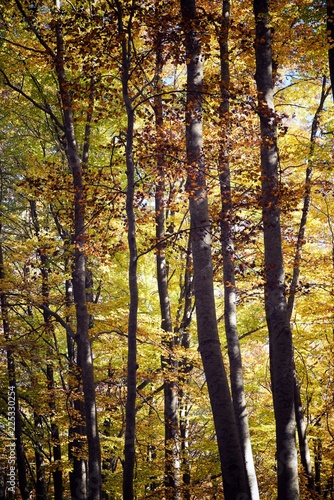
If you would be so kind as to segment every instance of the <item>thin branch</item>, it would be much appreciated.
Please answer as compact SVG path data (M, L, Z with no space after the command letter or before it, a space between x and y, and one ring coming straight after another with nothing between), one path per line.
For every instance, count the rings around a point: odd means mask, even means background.
M20 0L15 0L15 1L20 12L24 19L27 23L32 31L35 35L40 43L54 60L56 59L56 55L50 47L45 41L36 27L32 21L32 20L24 10Z
M304 186L305 191L303 203L302 214L299 227L294 262L292 279L290 285L287 306L287 310L289 319L291 322L291 318L299 279L301 259L306 227L308 219L309 208L311 201L311 183L313 171L313 167L312 156L314 152L316 138L320 124L320 114L323 109L325 101L329 94L331 87L326 88L326 76L323 77L321 96L319 104L312 121L310 141L309 154L306 171L305 182Z
M42 111L46 114L50 116L56 125L60 130L64 131L64 127L58 119L54 114L51 109L51 106L47 104L44 106L39 103L32 98L32 97L27 94L21 89L17 87L10 82L8 77L6 73L1 69L0 68L0 72L3 76L5 85L6 85L21 95L27 100L33 104L34 106Z
M44 55L45 54L44 51L36 49L32 47L25 46L21 44L10 40L4 37L0 37L0 41L1 40L4 42L6 42L14 46L36 53Z
M75 340L77 339L77 335L74 332L70 325L57 313L51 310L48 306L44 305L41 305L40 308L44 310L46 312L51 316L55 318L60 325L65 329L67 334Z

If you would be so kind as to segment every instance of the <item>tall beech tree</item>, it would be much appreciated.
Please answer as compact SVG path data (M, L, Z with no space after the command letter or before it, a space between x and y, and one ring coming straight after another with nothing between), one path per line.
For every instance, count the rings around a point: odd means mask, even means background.
M157 136L157 149L156 153L157 167L155 194L155 216L157 247L156 254L157 277L161 317L161 328L166 334L163 342L166 353L162 357L162 367L165 375L164 386L165 449L165 456L166 494L167 498L180 498L180 455L178 414L179 402L177 376L177 363L175 353L175 347L178 343L178 336L174 334L168 285L168 268L165 249L165 229L166 210L165 206L166 176L165 156L163 152L163 120L162 83L161 75L164 63L163 48L163 34L158 32L156 46L156 65L154 79L154 108Z
M287 309L289 320L291 321L296 293L299 282L300 269L302 258L302 252L305 241L305 235L311 200L311 195L313 168L313 159L317 133L318 135L320 124L320 116L331 88L330 86L326 88L326 77L323 77L322 88L320 97L320 101L313 118L311 128L309 154L307 160L307 164L305 176L305 190L301 218L299 226L294 259L292 277L290 285L287 305ZM308 486L312 491L314 488L314 481L305 420L303 408L300 393L300 387L298 382L296 370L295 370L295 401L296 421L301 461L308 481Z
M114 9L118 23L118 31L121 41L121 72L122 94L127 117L125 147L126 169L127 183L126 196L127 233L129 253L129 262L128 273L130 300L128 322L127 384L125 434L123 484L123 500L133 500L134 494L135 440L136 418L136 402L137 338L138 302L137 261L138 257L136 235L136 218L134 206L135 200L135 167L133 155L134 127L135 118L132 98L130 93L131 63L133 55L133 41L132 34L134 18L136 14L136 6L134 2L127 13L121 2L116 0Z
M47 384L49 392L49 402L51 422L51 437L53 444L53 457L55 465L55 470L53 471L54 491L55 500L62 500L63 494L62 469L60 469L61 457L61 449L59 429L56 423L52 421L56 413L56 406L54 394L54 372L52 364L48 362L46 368ZM54 338L54 329L51 320L51 316L48 311L50 299L50 289L49 278L48 259L45 252L45 248L42 245L38 250L40 261L40 268L42 279L43 317L44 319L46 337L50 339ZM37 212L36 203L34 200L30 200L30 209L32 222L37 240L40 240L40 225L39 216Z
M8 382L8 388L15 398L14 414L15 432L15 443L17 462L18 480L20 493L23 500L28 500L30 495L27 482L27 477L25 464L26 460L23 438L22 425L22 420L19 408L19 396L17 388L17 379L16 375L14 351L10 346L11 336L8 305L3 283L6 277L5 270L5 265L3 255L2 245L0 242L0 285L1 287L0 300L2 320L2 328L6 342L9 344L6 350L7 358ZM1 171L1 200L2 202L3 180L3 176ZM2 221L0 221L0 236L2 236Z
M326 0L327 10L327 27L328 49L328 57L330 77L332 90L333 102L334 100L334 0Z
M82 375L88 448L88 497L92 500L100 500L101 484L101 456L97 418L92 350L91 341L89 337L90 317L87 306L86 293L87 262L86 247L87 240L85 191L83 167L87 165L89 146L89 124L91 117L92 105L90 101L87 117L87 125L83 142L84 146L81 159L74 123L74 116L73 101L65 63L66 45L63 32L63 21L65 14L58 0L51 11L53 16L53 46L40 28L37 21L38 9L31 15L29 7L19 0L15 0L16 7L28 29L38 41L47 58L51 58L58 84L61 109L61 122L54 113L49 103L45 102L39 103L26 94L21 88L16 86L3 74L6 84L47 114L51 120L57 135L63 137L61 145L64 149L69 169L72 175L74 194L73 233L74 254L72 275L73 293L76 312L76 332L75 337L78 347L78 355Z
M278 500L291 500L299 498L298 469L296 445L296 432L294 390L294 372L292 336L287 309L283 260L280 218L280 198L278 175L278 167L277 128L273 97L272 30L270 26L269 2L265 0L255 0L253 5L256 25L255 53L256 59L256 80L258 95L258 113L260 118L261 140L261 167L262 201L265 265L265 304L266 316L269 334L270 354L270 368L275 417L276 431L278 494Z
M223 264L224 296L224 318L230 367L231 392L236 419L249 487L251 500L259 499L259 494L251 444L243 376L241 353L237 327L236 292L234 261L234 245L232 225L233 225L230 162L229 156L231 136L230 109L230 67L229 56L230 0L224 0L222 4L222 22L219 40L221 67L221 93L220 116L221 137L218 167L221 197L221 219L220 223Z
M230 394L219 341L214 296L211 246L210 221L208 207L208 195L206 185L206 176L203 149L202 123L203 81L203 63L201 51L200 26L200 20L197 13L195 0L181 0L181 6L187 65L187 96L185 121L186 125L187 179L187 186L191 219L191 239L194 267L194 289L199 347L209 392L219 451L223 478L224 492L226 500L235 499L248 492L243 458Z
M78 346L78 355L82 375L88 448L88 499L93 500L99 500L101 496L101 455L96 406L92 348L89 336L90 320L87 304L86 290L87 274L87 259L85 248L87 239L86 226L85 193L83 170L83 161L87 166L87 156L89 126L86 130L86 138L84 142L86 146L83 150L83 159L80 158L74 126L74 118L72 100L66 75L64 55L65 51L61 13L60 5L57 5L55 28L56 44L55 63L63 114L63 127L65 139L65 151L69 168L73 176L74 200L74 241L75 248L74 263L72 275L73 294L76 311L76 338ZM87 117L90 121L90 111Z

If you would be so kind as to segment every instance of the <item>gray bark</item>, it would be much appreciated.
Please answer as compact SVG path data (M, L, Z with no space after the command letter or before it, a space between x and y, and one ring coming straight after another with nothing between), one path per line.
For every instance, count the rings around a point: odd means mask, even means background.
M221 196L221 240L223 260L224 300L224 318L230 367L230 380L233 403L244 460L250 496L251 500L259 500L259 494L251 444L244 387L242 361L237 326L236 293L234 263L234 243L232 231L232 198L231 194L229 146L231 128L230 117L230 100L229 96L230 78L228 38L230 22L230 0L223 0L222 23L220 37L221 81L221 102L220 111L221 137L219 157L219 176Z
M87 462L80 456L83 451L84 442L86 438L85 417L84 405L81 396L76 394L82 392L82 384L80 368L80 361L76 355L75 342L71 336L67 333L67 352L69 367L70 380L76 380L76 386L71 385L67 388L72 397L70 400L70 408L75 411L70 411L69 440L68 452L68 456L73 465L73 470L69 473L70 483L71 498L87 498ZM73 302L72 285L72 280L66 280L66 304L68 309ZM66 321L67 325L71 323L71 318L67 316ZM65 270L68 266L68 263L65 263Z
M18 475L19 490L23 500L28 500L30 495L27 483L26 468L26 460L24 448L21 417L19 409L19 403L17 387L15 363L14 351L10 348L6 348L7 359L8 385L15 394L15 405L14 409L15 415L15 446L17 463L16 463ZM0 295L0 300L2 320L2 325L5 341L9 343L11 338L8 311L7 298L5 293L1 290ZM0 282L5 278L5 274L3 254L2 246L0 243ZM0 222L0 236L2 227ZM2 192L1 194L1 201L2 199Z
M256 66L256 80L258 95L258 112L260 117L261 139L261 159L262 205L264 236L265 266L265 302L266 316L269 333L271 378L276 426L276 435L278 495L278 500L294 500L299 499L298 469L295 434L296 430L294 396L294 377L292 337L287 310L281 236L279 196L278 173L278 158L276 124L273 95L271 32L269 25L268 0L254 0L254 12L256 24L256 39L255 44Z
M90 316L87 309L86 290L86 278L87 274L85 248L86 240L85 221L86 217L85 210L85 199L82 164L78 151L74 127L72 105L68 83L66 79L64 57L64 47L61 22L58 18L56 25L57 50L56 57L56 71L59 84L60 94L63 110L63 118L66 146L65 150L69 167L72 173L75 196L74 207L74 242L75 246L74 267L72 275L73 291L76 313L76 334L83 387L86 425L88 449L88 500L101 500L101 454L97 418L93 362L91 342L89 338Z
M138 305L137 260L136 221L134 208L135 186L135 168L133 158L134 112L129 91L130 70L132 51L132 40L131 36L132 22L132 14L129 20L128 26L124 27L123 22L123 11L121 3L117 0L115 2L117 10L119 33L122 37L121 45L122 77L122 92L127 118L127 124L125 148L127 184L126 199L127 231L129 254L129 262L128 277L130 297L130 303L128 321L128 348L127 371L127 388L125 434L123 481L123 500L132 500L134 495L135 439L136 422L135 418L137 354L137 327Z
M326 5L327 3L327 34L329 47L328 50L328 59L331 83L333 100L334 102L334 0L327 0Z
M302 212L299 228L293 267L293 273L289 291L287 307L288 315L290 322L292 316L299 279L303 245L305 240L305 234L311 200L311 190L313 169L312 158L314 152L316 135L319 129L320 114L330 90L330 88L326 89L326 77L324 77L319 105L313 118L311 130L309 154L306 171L305 182L305 189ZM298 383L296 370L294 370L295 382L295 401L296 421L301 461L306 476L308 481L308 488L314 490L314 479L308 442L302 402L301 400L299 383Z
M187 176L187 187L191 218L191 239L194 267L194 288L199 346L205 373L213 415L221 463L225 498L229 500L240 498L248 493L245 471L236 423L219 341L214 298L211 246L211 229L208 208L205 168L202 145L202 112L203 68L199 30L199 21L196 11L196 5L194 0L181 0L181 7L186 50L187 68L186 141L188 171Z
M156 257L157 277L161 317L161 328L166 334L163 340L163 347L164 353L161 360L164 376L164 411L165 433L165 474L166 498L175 499L180 498L180 455L179 442L178 401L177 362L173 351L178 342L178 337L173 332L173 328L168 287L168 272L165 248L165 189L164 154L160 152L163 147L162 129L163 125L163 115L161 91L161 74L163 67L162 49L161 40L157 40L157 48L154 92L155 90L154 107L157 135L157 178L155 192L155 200L156 246Z
M43 427L41 416L34 411L34 425L35 429L34 434L35 459L36 473L36 480L35 484L36 494L36 500L47 500L47 488L46 481L44 475L44 467L43 469L44 458L41 441L43 434L42 425Z
M54 463L59 464L59 467L52 472L54 484L54 500L62 500L62 492L63 488L62 483L62 471L60 467L61 453L60 439L58 426L52 421L53 417L56 413L56 407L54 393L54 376L52 363L48 363L46 368L47 382L49 394L49 405L51 417L51 434L52 448ZM50 321L51 317L48 311L50 295L49 290L49 277L48 260L43 248L39 248L38 252L41 264L42 286L43 308L43 315L45 327L45 333L50 343L51 339L48 337L53 337L54 334L53 327ZM39 238L40 234L40 225L35 201L31 200L30 203L31 216L33 223L36 237Z
M189 432L189 414L191 405L187 398L187 391L185 387L188 382L190 373L192 369L192 365L185 352L184 356L179 365L179 409L180 431L182 472L183 486L183 496L184 500L190 500L191 496L190 487L191 481L190 456L189 444L191 439ZM190 347L190 333L189 329L191 321L193 309L193 287L191 267L191 241L189 236L185 264L184 281L181 285L180 304L183 304L183 313L178 331L181 346L187 351Z

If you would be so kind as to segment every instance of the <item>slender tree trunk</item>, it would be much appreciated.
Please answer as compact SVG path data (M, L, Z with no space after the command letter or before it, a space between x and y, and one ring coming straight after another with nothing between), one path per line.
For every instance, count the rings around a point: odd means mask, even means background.
M329 47L328 50L328 57L330 76L332 90L333 102L334 100L334 0L327 0L327 34Z
M28 500L30 496L27 484L26 467L26 459L24 450L21 415L20 416L19 407L17 386L14 353L10 347L6 349L7 357L8 385L14 393L15 401L15 405L14 409L15 415L15 429L14 434L15 438L16 460L16 464L18 475L19 490L23 500ZM7 298L5 293L1 290L0 294L2 321L2 326L4 335L6 342L10 342L11 335L10 330L10 326L8 314ZM5 279L4 263L3 256L2 246L0 243L0 282ZM1 234L1 223L0 225L0 236ZM2 290L1 285L0 288Z
M255 44L256 64L256 79L258 94L258 112L260 117L261 141L262 210L263 214L265 261L265 301L266 315L269 333L271 377L276 427L277 468L278 484L278 500L295 500L299 498L298 469L295 434L296 430L294 396L294 374L292 337L287 310L281 236L278 175L278 156L275 113L273 99L272 55L271 44L271 31L269 25L268 0L254 0L254 10L256 25L256 40Z
M60 141L65 148L65 152L69 169L71 171L74 191L74 233L72 242L75 246L72 276L74 302L76 311L76 338L82 376L88 449L88 490L86 498L90 500L101 500L101 454L97 418L92 348L89 337L90 317L87 307L86 294L86 262L85 247L87 242L86 227L86 209L83 167L87 165L89 148L89 140L93 92L90 88L89 97L89 106L87 116L82 161L79 155L75 132L72 101L70 85L67 79L65 65L66 53L63 34L61 0L54 0L54 21L53 25L55 32L55 51L48 45L19 0L15 0L18 9L28 26L35 35L54 64L56 77L58 81L61 106L62 124L57 118L49 105L45 105L45 111L53 120L56 130L62 134ZM79 484L77 488L81 489Z
M162 135L163 119L163 114L161 92L161 74L163 67L162 50L161 41L157 46L155 81L155 90L154 107L157 135L157 179L155 193L155 214L157 249L156 254L157 277L161 317L161 329L167 333L163 340L163 349L165 353L162 357L162 365L164 376L164 411L165 433L165 475L166 499L180 499L180 460L179 437L177 363L174 352L175 346L178 342L178 337L173 333L173 329L168 286L168 273L165 250L165 203L164 199L165 187L164 156L163 151L163 139Z
M15 427L14 434L15 440L16 462L15 466L17 470L19 488L22 500L28 500L30 497L27 480L26 465L26 459L24 447L23 436L22 421L19 406L19 396L17 386L16 369L14 351L10 346L6 347L8 379L8 391L13 392L15 399L14 414ZM3 334L6 343L10 344L12 335L10 323L9 312L6 293L2 284L6 277L5 266L2 243L3 236L2 231L2 217L1 215L0 226L0 302ZM0 169L0 205L4 200L4 183L2 167Z
M189 443L190 439L189 430L189 417L190 405L187 399L186 385L188 381L189 375L192 369L192 364L190 363L186 353L190 346L190 334L189 330L193 309L192 305L193 287L191 269L191 240L189 236L186 258L184 278L184 282L181 287L180 304L183 304L183 314L178 331L181 347L186 351L179 365L179 403L181 452L182 468L183 490L183 496L184 500L190 500L191 496L190 490L191 478L191 472L189 460Z
M228 41L230 20L230 0L224 0L220 41L221 77L221 98L220 115L221 137L219 160L219 175L221 195L221 240L223 260L224 294L224 316L230 366L230 380L233 403L244 460L250 495L251 500L259 500L259 493L251 445L244 387L242 361L237 326L236 296L234 264L234 244L232 232L232 204L229 159L229 146L231 126L229 115L229 96L230 78Z
M305 239L305 233L311 199L311 185L313 170L312 159L314 152L316 136L319 129L320 114L323 109L324 104L330 90L329 87L326 91L326 77L324 77L319 105L313 118L312 123L310 140L309 157L307 163L305 182L305 192L304 196L302 214L299 228L293 267L293 273L289 291L287 309L290 323L294 306L295 296L297 289L299 280L302 251ZM295 390L295 403L296 421L301 461L308 481L308 488L314 490L314 480L305 422L303 408L300 393L300 389L297 377L296 369L294 369L295 383L294 392Z
M54 463L57 468L52 472L53 477L54 487L54 500L62 500L63 496L62 476L61 463L62 456L61 455L61 450L59 430L58 425L51 421L51 432L52 448ZM53 393L54 391L54 377L53 368L51 364L47 364L47 372L48 388L50 396L49 406L51 411L51 420L56 413L56 407Z
M126 195L127 230L129 253L129 267L128 274L130 298L130 303L128 321L128 346L127 379L126 415L125 432L123 486L123 500L133 500L134 496L135 441L136 413L135 405L136 399L137 342L138 291L137 274L137 257L136 224L134 208L135 186L135 168L133 158L134 112L129 91L130 68L132 51L132 40L131 36L132 22L132 16L130 16L129 23L125 30L123 23L123 12L121 3L116 0L119 33L122 38L121 46L122 56L122 86L123 100L126 108L127 122L125 153L126 159L127 190Z
M47 500L47 488L46 481L44 475L43 462L44 464L44 456L42 450L42 444L40 438L42 437L43 431L42 429L43 425L41 416L34 412L34 419L35 433L34 437L35 441L34 443L35 449L36 478L36 500Z
M319 104L312 121L309 152L307 163L305 182L305 191L303 201L303 206L301 219L299 228L293 267L293 274L289 290L287 310L290 322L294 305L295 296L297 289L299 279L302 251L305 239L305 233L311 199L312 176L313 172L313 163L312 159L314 152L316 136L318 132L320 123L320 117L325 101L329 94L330 88L326 89L326 77L323 77L322 90Z
M133 111L131 106L127 105L128 121L126 149L127 181L127 190L126 209L128 225L128 242L130 254L129 273L130 304L128 322L128 348L127 381L126 420L125 443L124 454L125 452L123 487L123 496L124 500L131 500L133 497L133 487L135 456L135 412L136 390L137 349L136 345L137 329L138 297L137 272L137 250L135 229L134 198L134 189L135 185L134 172L134 167L132 153L133 129Z
M73 184L75 196L74 205L74 242L75 248L74 263L72 275L73 293L76 312L78 356L80 364L83 387L86 425L88 449L88 500L101 500L101 454L97 418L93 362L91 341L89 337L90 317L87 307L86 292L86 280L87 276L85 248L86 242L86 231L85 194L82 163L78 153L74 127L72 104L65 72L63 36L59 10L59 17L56 24L57 50L56 61L56 71L58 79L64 119L64 129L66 144L66 153L68 164L73 176ZM86 156L83 161L87 162Z
M315 485L315 490L320 496L322 493L321 475L322 463L322 454L323 456L322 447L322 442L320 437L317 437L314 442L314 463L315 475L314 479ZM321 427L321 420L319 417L319 421L315 425Z
M86 440L86 429L84 424L85 420L84 409L84 405L82 399L79 395L82 391L82 383L80 365L80 361L76 355L75 348L75 342L71 336L67 333L67 351L69 367L69 383L68 390L71 398L69 402L70 408L69 407L70 416L69 437L68 456L73 465L73 470L69 473L70 483L71 498L83 499L87 497L87 462L82 457L84 440ZM66 305L68 309L73 302L72 285L72 280L66 280ZM67 316L66 321L67 325L71 323L71 318ZM65 269L69 265L65 263ZM75 386L72 382L76 380ZM74 393L74 401L72 395Z
M186 138L188 172L187 177L187 189L189 196L189 201L191 220L191 238L194 267L194 289L196 304L196 311L199 346L207 382L217 438L223 477L224 492L226 500L241 498L241 495L248 492L244 465L234 413L221 351L218 333L214 298L211 247L211 231L208 206L205 169L202 145L202 111L203 67L201 51L201 43L199 35L199 21L196 11L196 5L194 0L181 0L181 7L186 49L187 72Z
M54 377L52 364L48 362L46 369L49 397L49 406L51 414L51 438L54 463L59 465L52 473L54 482L54 500L62 500L62 471L60 467L61 455L61 450L59 432L58 426L52 421L54 416L56 413L56 407L54 393ZM38 252L41 264L42 286L43 308L43 314L45 326L45 333L50 343L53 335L53 328L50 322L50 315L48 311L50 294L49 291L49 281L48 260L43 248L39 248ZM30 203L31 216L33 223L36 237L39 238L40 234L40 225L35 201L31 200Z

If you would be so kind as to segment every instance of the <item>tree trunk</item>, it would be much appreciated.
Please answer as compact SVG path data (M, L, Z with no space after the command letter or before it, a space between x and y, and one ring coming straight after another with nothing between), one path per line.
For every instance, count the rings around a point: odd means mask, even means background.
M84 423L85 419L83 402L80 396L75 396L82 391L82 384L80 366L80 361L76 355L75 350L75 342L71 336L67 333L67 352L69 367L69 381L68 392L76 395L70 399L70 407L72 411L70 416L68 456L73 465L73 470L69 473L70 483L71 498L75 498L82 499L87 497L87 462L82 458L83 450L83 444L86 439L86 431ZM68 309L73 302L72 285L72 280L66 280L66 305ZM67 325L71 323L71 318L67 316L66 321ZM76 386L73 385L73 380L76 380ZM69 264L65 264L66 269Z
M333 102L334 100L334 0L327 0L327 28L328 46L329 44L328 53L328 57L330 76L332 90Z
M135 169L133 157L134 113L129 92L130 69L132 50L131 28L132 16L130 16L129 23L125 30L123 23L123 12L121 3L116 0L119 34L122 38L121 44L122 60L122 91L127 117L127 124L125 150L127 183L126 200L127 230L129 253L129 264L128 275L130 299L128 322L128 344L127 377L126 415L125 432L123 486L123 500L133 500L134 494L135 442L136 412L135 406L136 400L137 342L138 291L137 274L137 256L136 225L134 208L135 186Z
M230 367L230 380L233 403L244 460L250 495L251 500L259 500L259 493L251 445L244 387L242 361L237 326L236 296L234 264L234 244L232 232L232 205L229 158L229 144L231 128L229 113L230 104L229 97L230 78L228 41L230 21L230 0L224 0L220 40L221 80L221 96L220 117L221 137L219 157L219 176L221 196L221 240L223 260L224 300L224 317Z
M93 362L91 342L89 337L90 317L87 307L86 292L86 280L87 276L85 248L86 242L85 217L85 195L82 164L79 155L75 136L72 105L68 84L65 73L64 49L61 20L58 19L56 25L57 48L56 63L56 68L63 111L67 161L73 176L73 185L75 194L74 207L74 242L75 248L74 263L72 275L73 293L76 312L76 334L83 387L87 436L88 450L88 500L101 500L101 454L97 418Z
M185 388L189 378L189 374L192 369L192 364L190 363L186 353L190 346L190 334L189 330L193 308L192 304L193 288L191 269L191 241L189 236L185 267L184 282L181 287L180 304L183 304L183 312L178 333L180 340L181 347L186 351L179 365L179 402L181 454L182 464L183 496L184 500L190 500L191 496L190 490L191 478L191 472L189 460L189 442L190 438L189 433L189 413L191 405L187 399L187 392Z
M51 432L52 448L54 464L57 464L57 468L52 473L53 477L54 487L54 500L62 500L63 496L62 476L61 463L62 458L61 453L60 438L58 426L53 422L51 421ZM48 389L50 394L50 398L49 405L51 412L51 420L56 413L56 407L53 394L54 388L54 379L53 368L51 364L47 364L47 371Z
M18 396L16 376L14 352L11 348L6 348L7 358L8 382L8 388L14 393L15 401L15 405L14 409L15 415L15 429L14 433L15 439L16 460L16 465L18 473L18 477L19 489L23 500L28 500L30 496L27 484L26 469L26 459L24 449L22 429L22 424L18 401ZM2 321L2 325L5 341L10 342L11 335L10 332L10 326L8 314L7 298L5 293L1 290L0 294ZM5 279L4 263L3 256L2 246L0 243L0 282ZM1 234L1 223L0 225L0 236Z
M294 304L295 296L297 289L299 279L302 251L305 240L305 233L311 199L311 185L313 170L312 158L314 153L315 143L316 137L319 129L320 121L320 116L326 99L330 91L329 87L326 91L326 77L323 78L322 90L318 107L312 121L309 150L307 164L305 180L305 191L303 201L303 206L301 219L299 227L298 236L296 246L296 250L294 259L293 272L292 278L289 290L287 308L289 320L291 320Z
M58 426L53 421L54 416L56 413L56 407L54 393L54 377L52 364L48 363L46 368L47 382L48 383L50 416L51 420L51 439L54 463L59 465L52 473L54 482L54 500L62 500L62 471L60 467L61 455L61 450L59 432ZM42 282L43 313L45 328L45 333L49 342L52 342L50 337L54 336L53 326L50 322L51 317L48 311L50 295L49 290L49 281L48 260L43 248L39 248L38 252L41 264L40 269L41 270ZM31 200L30 202L31 216L33 223L36 237L39 238L40 234L40 225L35 201Z
M294 378L292 337L287 310L281 238L278 174L278 156L275 114L273 100L272 56L271 43L271 31L269 23L268 0L254 0L254 8L256 31L255 51L256 57L256 79L258 94L258 112L260 117L261 141L262 212L263 216L265 263L265 301L266 315L269 333L270 355L270 365L276 428L278 495L278 500L294 500L299 497L298 470L295 434Z
M216 316L213 285L213 275L211 249L211 230L208 206L205 169L202 146L202 112L203 66L201 52L201 43L199 35L199 22L196 11L196 5L194 0L181 0L181 6L186 49L187 72L186 136L187 158L187 189L189 196L189 201L191 220L191 239L194 267L194 288L199 346L207 382L217 438L223 478L224 492L226 500L241 498L242 494L248 493L245 471L236 423L219 341Z
M43 466L44 460L44 456L42 450L42 444L39 438L42 437L43 432L42 429L42 420L41 416L34 412L34 423L35 429L34 440L35 453L36 475L36 500L47 500L47 489Z
M322 493L321 475L322 465L322 442L320 437L315 438L314 447L314 457L315 479L314 477L315 485L315 490L320 496ZM321 421L319 418L319 420L316 424L316 426L321 426Z
M305 240L305 233L311 199L311 185L313 170L312 159L314 152L316 135L319 129L320 121L320 114L330 90L330 88L326 89L326 77L324 77L319 105L313 118L312 123L310 141L309 155L307 163L305 182L305 190L302 213L299 228L293 267L293 273L289 291L287 307L289 321L291 321L294 305L296 291L298 286L303 245ZM308 481L308 488L314 490L314 480L305 423L303 408L300 393L300 389L297 377L296 369L294 369L294 376L295 380L294 384L295 400L296 421L301 461L306 476Z
M179 437L177 363L174 352L175 346L178 342L178 337L173 333L173 329L168 286L168 274L165 250L165 207L164 198L165 188L164 155L161 151L163 147L162 127L163 123L163 114L161 92L161 74L163 67L161 40L157 45L155 80L155 89L154 107L157 135L157 178L155 192L155 216L157 245L156 250L156 257L157 277L161 317L161 328L166 334L163 340L163 349L165 353L161 359L164 378L164 411L165 433L165 473L166 499L180 499L180 460Z

